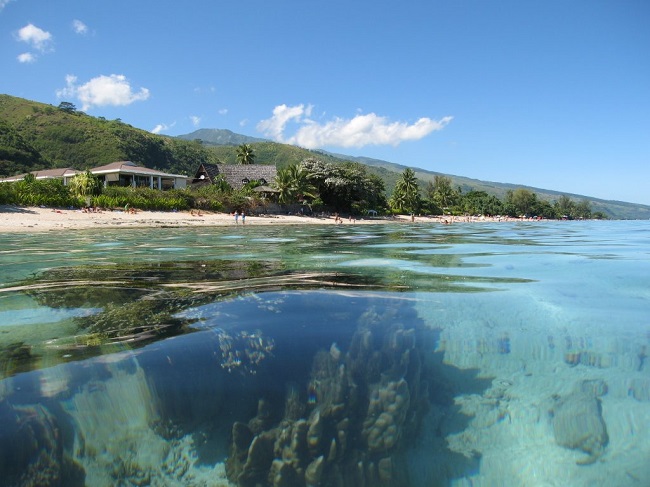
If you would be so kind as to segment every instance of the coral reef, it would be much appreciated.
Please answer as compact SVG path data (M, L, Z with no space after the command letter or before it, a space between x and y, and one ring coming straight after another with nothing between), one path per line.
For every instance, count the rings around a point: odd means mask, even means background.
M301 392L300 385L288 384L284 404L273 404L265 399L259 399L256 416L246 422L235 422L232 427L231 451L226 463L226 472L230 481L241 487L273 486L406 487L410 485L404 455L406 447L414 439L427 406L427 389L422 380L422 343L418 339L418 329L396 322L395 315L389 311L382 314L370 310L362 315L345 353L337 342L313 355L311 373ZM281 411L275 417L272 411Z

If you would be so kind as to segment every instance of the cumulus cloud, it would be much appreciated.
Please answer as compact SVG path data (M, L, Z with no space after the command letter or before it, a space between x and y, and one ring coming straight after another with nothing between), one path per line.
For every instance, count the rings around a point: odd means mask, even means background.
M218 110L218 114L222 115L226 115L228 113L228 109L227 108L223 108Z
M303 121L303 117L309 117L312 109L311 105L306 106L302 104L290 107L285 104L274 107L272 118L260 121L257 126L257 130L279 142L284 142L284 131L287 124L291 121L299 123Z
M110 76L101 75L90 80L84 84L79 85L75 76L70 75L66 76L66 87L56 92L59 98L76 98L83 103L82 109L84 111L96 106L125 106L137 101L143 101L149 99L150 93L147 88L141 88L135 92L129 81L124 75L111 74Z
M175 122L170 125L164 124L159 124L154 127L155 128L151 130L152 133L157 134L168 130L175 126Z
M86 24L81 21L77 19L74 19L72 23L72 27L75 33L83 35L87 34L88 30L88 28Z
M189 117L193 125L194 126L196 127L200 125L201 119L200 117L193 115Z
M30 63L35 62L36 58L32 53L28 52L21 54L17 56L17 60L21 63Z
M53 41L53 37L51 33L45 31L30 23L18 30L16 36L19 41L27 43L34 49L44 52L50 49Z
M423 138L431 133L442 129L454 118L450 116L437 120L424 117L411 124L403 122L391 122L385 117L379 116L374 113L360 114L350 119L336 118L324 123L319 123L309 118L313 107L301 105L294 106L280 105L274 108L272 118L261 121L256 128L265 135L279 142L293 144L312 149L328 146L360 148L369 145L391 145L396 146L405 141L416 140ZM299 125L293 136L285 136L285 131L290 122Z

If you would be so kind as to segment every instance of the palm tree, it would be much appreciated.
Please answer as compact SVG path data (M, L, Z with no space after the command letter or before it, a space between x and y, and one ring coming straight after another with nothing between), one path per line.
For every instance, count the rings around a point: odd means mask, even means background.
M308 198L315 199L316 189L309 181L308 173L301 165L293 165L278 171L274 183L275 187L279 191L278 200L281 204L293 203Z
M254 164L255 155L253 152L253 148L248 144L240 144L237 149L237 159L240 164Z
M391 198L390 204L392 208L401 211L405 211L409 213L413 213L417 212L419 205L419 190L416 176L413 170L409 168L406 168L401 177L397 182Z
M433 198L440 207L444 209L452 205L456 196L452 187L452 182L450 178L444 176L436 175L434 178L433 189Z
M278 196L278 202L281 204L286 204L292 202L294 197L293 186L293 179L288 169L289 168L278 171L274 181L275 188L279 191Z

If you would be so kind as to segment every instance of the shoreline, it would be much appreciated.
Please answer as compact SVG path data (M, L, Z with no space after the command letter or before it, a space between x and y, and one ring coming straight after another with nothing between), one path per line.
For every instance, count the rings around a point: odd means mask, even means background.
M80 209L64 209L40 207L23 207L11 205L0 205L0 233L27 233L69 230L82 230L106 228L207 227L242 225L241 218L237 224L233 215L227 213L186 211L173 212L151 211L138 211L134 213L118 211L85 212ZM248 215L244 225L365 225L419 223L439 223L522 221L514 218L427 216L417 216L413 221L410 216L349 218L343 218L337 223L334 216L270 215Z

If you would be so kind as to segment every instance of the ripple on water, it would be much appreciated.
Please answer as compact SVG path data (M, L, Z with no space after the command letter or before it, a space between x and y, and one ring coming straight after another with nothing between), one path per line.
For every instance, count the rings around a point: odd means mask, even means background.
M269 237L266 237L268 238L259 238L251 239L252 242L271 243L282 243L293 242L297 240L293 238Z
M102 248L109 247L109 248L123 246L126 244L123 242L104 242L100 243L97 243L93 244L93 247L98 247Z

